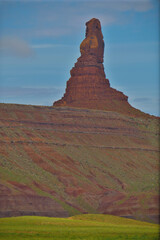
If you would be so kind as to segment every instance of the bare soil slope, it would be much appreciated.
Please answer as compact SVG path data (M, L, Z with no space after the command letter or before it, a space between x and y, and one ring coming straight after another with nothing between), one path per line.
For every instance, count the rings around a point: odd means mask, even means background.
M10 104L0 104L0 174L1 178L0 187L0 216L37 215L66 217L79 213L103 213L121 216L126 216L151 221L155 221L158 214L158 160L159 156L158 139L158 118L144 114L140 114L141 117L122 115L124 114L108 111L80 109L76 108L58 107L44 107Z

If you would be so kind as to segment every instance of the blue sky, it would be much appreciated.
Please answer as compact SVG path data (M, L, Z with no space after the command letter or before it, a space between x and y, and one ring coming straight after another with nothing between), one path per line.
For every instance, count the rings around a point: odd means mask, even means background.
M111 87L124 92L129 98L131 105L145 112L159 116L159 19L159 0L128 0L78 1L64 0L54 1L32 0L10 1L0 0L0 102L11 103L17 103L39 105L52 105L54 101L62 97L65 91L66 83L70 76L70 71L80 54L79 47L85 35L85 22L94 17L100 19L105 43L104 61L104 65L106 76L110 81Z

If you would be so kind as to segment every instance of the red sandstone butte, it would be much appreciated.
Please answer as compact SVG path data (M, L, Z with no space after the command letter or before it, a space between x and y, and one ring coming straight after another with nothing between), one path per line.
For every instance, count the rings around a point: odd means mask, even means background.
M128 97L121 92L114 89L110 87L109 79L106 79L103 63L104 47L103 35L102 34L100 21L94 18L86 23L86 35L85 39L81 42L80 49L81 55L70 72L71 76L67 83L66 91L63 98L53 103L54 106L67 106L85 108L94 109L98 109L111 111L126 112L130 113L133 109L128 102Z

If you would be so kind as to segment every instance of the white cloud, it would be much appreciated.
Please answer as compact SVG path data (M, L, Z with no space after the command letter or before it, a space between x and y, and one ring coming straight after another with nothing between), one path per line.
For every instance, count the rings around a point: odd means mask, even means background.
M0 38L0 53L2 54L14 56L20 57L24 58L29 57L33 55L33 51L30 45L25 41L21 39L16 37L7 36L5 37Z

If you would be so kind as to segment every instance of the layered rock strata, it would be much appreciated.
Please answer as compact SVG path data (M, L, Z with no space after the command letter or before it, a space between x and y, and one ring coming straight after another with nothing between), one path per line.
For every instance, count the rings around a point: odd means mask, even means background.
M131 117L124 114L99 110L82 109L66 107L55 107L8 104L0 104L0 217L16 216L21 215L35 215L59 217L65 217L82 213L102 213L128 217L155 222L159 214L159 118L147 115Z
M106 79L103 63L104 48L104 44L100 21L94 18L86 23L86 35L85 39L81 42L80 49L81 55L70 72L71 78L67 82L66 92L65 93L61 100L54 102L53 106L67 106L87 108L96 109L108 110L113 111L120 111L120 110L129 112L131 107L128 102L128 97L122 93L110 87L109 79Z

